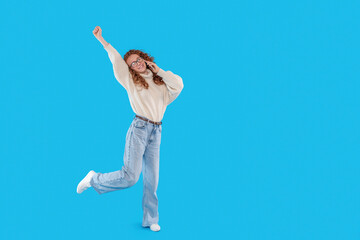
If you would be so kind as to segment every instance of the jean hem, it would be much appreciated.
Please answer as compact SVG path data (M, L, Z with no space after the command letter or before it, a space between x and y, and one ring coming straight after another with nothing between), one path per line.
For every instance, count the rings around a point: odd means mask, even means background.
M91 187L99 194L105 193L103 192L98 188L96 187L93 179L91 179L90 182Z

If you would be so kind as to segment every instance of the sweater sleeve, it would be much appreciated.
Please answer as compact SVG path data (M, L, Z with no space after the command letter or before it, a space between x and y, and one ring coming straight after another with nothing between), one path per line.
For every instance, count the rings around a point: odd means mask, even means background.
M129 89L130 77L128 66L122 57L117 51L111 44L107 44L109 45L104 46L104 48L107 52L111 62L113 66L113 69L116 80L127 90Z
M168 101L167 105L169 105L171 103L178 97L182 90L184 85L183 86L183 81L181 77L175 74L170 71L164 71L164 70L160 68L157 74L163 78L163 80L165 83L168 90Z

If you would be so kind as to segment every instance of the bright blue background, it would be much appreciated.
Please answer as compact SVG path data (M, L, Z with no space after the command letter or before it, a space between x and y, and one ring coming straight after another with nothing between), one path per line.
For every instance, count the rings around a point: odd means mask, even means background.
M360 239L359 149L360 139L359 128L360 116L359 15L360 5L358 1L241 1L105 1L9 1L1 2L0 136L1 206L0 239L282 239ZM126 133L134 116L126 92L115 79L107 53L91 33L97 24L102 27L104 38L122 54L132 48L142 49L154 56L157 64L164 70L170 70L183 77L184 91L168 108L164 116L160 159L159 206L161 231L157 234L141 227L142 178L133 188L101 195L90 189L79 196L76 192L77 183L92 169L101 173L121 169Z

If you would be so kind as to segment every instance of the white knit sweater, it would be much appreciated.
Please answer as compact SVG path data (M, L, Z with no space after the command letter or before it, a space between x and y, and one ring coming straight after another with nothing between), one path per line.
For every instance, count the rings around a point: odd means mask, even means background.
M131 106L134 112L139 115L147 118L153 121L157 122L161 121L168 105L175 100L183 89L183 82L181 77L169 71L165 71L160 68L157 74L163 78L165 85L156 85L153 81L153 74L148 68L146 73L140 74L149 85L149 89L142 88L135 85L129 70L128 66L122 57L112 45L109 44L104 47L108 54L113 67L114 75L117 80L127 91Z

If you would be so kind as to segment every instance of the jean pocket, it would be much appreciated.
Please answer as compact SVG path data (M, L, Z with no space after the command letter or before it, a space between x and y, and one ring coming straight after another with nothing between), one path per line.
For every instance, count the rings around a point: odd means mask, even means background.
M138 120L140 121L136 121L134 126L137 128L141 128L139 129L145 128L146 124L145 122Z

